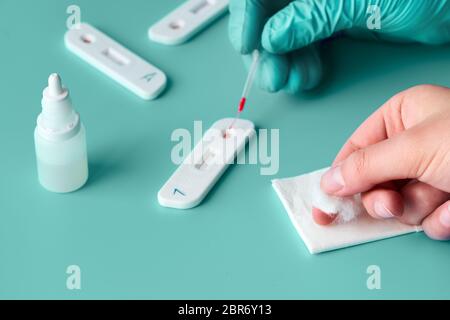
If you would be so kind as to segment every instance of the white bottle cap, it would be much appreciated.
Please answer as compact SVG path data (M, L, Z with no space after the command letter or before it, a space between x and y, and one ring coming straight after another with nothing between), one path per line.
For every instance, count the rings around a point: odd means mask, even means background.
M77 134L80 129L80 118L78 113L73 110L68 90L62 86L61 79L58 74L54 73L50 75L48 82L48 87L44 89L42 101L42 113L38 116L37 125L39 134L50 141L63 141L69 139Z

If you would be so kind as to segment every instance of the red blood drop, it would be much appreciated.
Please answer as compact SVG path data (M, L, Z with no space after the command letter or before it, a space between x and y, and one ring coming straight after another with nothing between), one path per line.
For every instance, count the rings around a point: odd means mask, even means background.
M312 215L315 222L319 225L324 226L329 225L336 219L337 215L336 213L326 213L314 207L312 209Z
M246 103L246 99L247 98L243 97L240 102L239 107L239 112L242 112L244 109Z

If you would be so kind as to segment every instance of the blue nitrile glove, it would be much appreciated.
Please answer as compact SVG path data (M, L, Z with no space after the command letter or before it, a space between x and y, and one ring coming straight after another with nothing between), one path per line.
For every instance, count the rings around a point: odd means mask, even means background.
M320 80L322 70L319 56L311 44L329 37L342 30L350 35L397 41L414 41L429 44L442 44L450 41L450 0L230 0L230 21L229 32L232 45L242 54L248 54L262 44L263 57L258 77L261 87L269 91L285 90L289 92L296 92L314 87ZM379 27L376 23L376 8L379 8L381 19L380 29L372 29Z

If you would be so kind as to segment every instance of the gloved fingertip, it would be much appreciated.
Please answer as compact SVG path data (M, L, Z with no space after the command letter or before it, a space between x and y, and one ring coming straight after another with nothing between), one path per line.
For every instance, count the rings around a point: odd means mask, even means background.
M289 72L289 62L287 57L269 54L271 53L264 52L261 60L257 75L260 80L260 87L264 90L273 93L277 92L281 90L285 87L288 78Z
M314 89L321 81L323 74L323 68L321 60L317 50L314 46L310 46L295 52L290 55L290 67L289 78L285 90L287 92L293 94L300 92Z
M228 33L229 35L229 39L233 47L238 53L242 54L246 54L245 49L243 45L241 32L238 27L235 26L230 24L229 27Z
M276 84L279 82L278 79L274 79L270 74L272 72L268 72L265 68L259 68L258 73L259 73L258 78L258 84L260 88L264 91L271 93L275 93L281 90L281 87Z
M280 49L278 44L277 43L276 38L276 34L272 27L272 22L273 18L266 23L266 24L263 31L261 40L261 44L263 48L263 49L270 53L274 54L279 53Z
M259 83L259 87L263 90L269 93L276 93L280 91L281 89L273 85L274 84L270 82L265 79L261 79L261 80Z
M229 6L230 15L229 22L229 36L234 48L240 53L245 55L251 53L261 45L261 34L267 17L269 4L264 0L231 0Z
M299 78L300 77L296 77L290 76L289 79L288 83L283 90L285 92L293 95L303 91L305 89L301 86L301 82Z

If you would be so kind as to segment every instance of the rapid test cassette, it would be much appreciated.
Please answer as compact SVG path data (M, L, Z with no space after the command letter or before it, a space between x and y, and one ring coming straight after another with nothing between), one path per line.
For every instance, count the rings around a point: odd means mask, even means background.
M187 41L227 11L229 0L188 0L150 28L148 33L149 37L152 41L168 45L177 45Z
M161 189L158 194L158 201L161 206L179 209L189 209L199 205L230 164L232 164L237 156L242 150L246 144L255 134L254 124L248 120L227 118L220 120L213 125L204 135L202 139ZM230 124L234 122L234 126L230 128Z
M148 100L154 99L165 89L167 81L166 75L160 70L147 62L89 24L82 23L75 26L66 33L65 38L66 47L75 54L119 83L143 99Z

